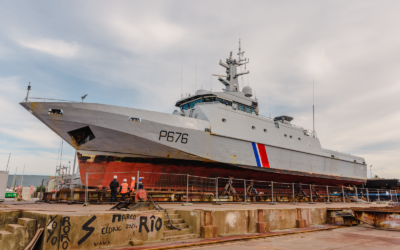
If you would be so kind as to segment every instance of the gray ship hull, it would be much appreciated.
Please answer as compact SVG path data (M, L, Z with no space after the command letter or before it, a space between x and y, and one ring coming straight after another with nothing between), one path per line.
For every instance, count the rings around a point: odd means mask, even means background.
M283 182L297 182L323 184L357 184L366 182L366 166L363 158L322 149L318 139L305 135L302 129L282 123L277 127L273 120L245 113L235 112L228 106L221 104L210 105L198 104L195 109L196 116L167 114L158 112L100 104L64 102L24 102L20 104L77 150L79 158L79 168L82 175L88 172L98 172L106 182L100 185L108 185L109 180L108 175L114 172L132 172L136 171L192 174L201 176L224 177L230 174L242 178L254 178L258 180L269 180ZM61 109L62 113L48 112ZM195 119L204 116L208 119ZM81 178L84 185L85 179Z

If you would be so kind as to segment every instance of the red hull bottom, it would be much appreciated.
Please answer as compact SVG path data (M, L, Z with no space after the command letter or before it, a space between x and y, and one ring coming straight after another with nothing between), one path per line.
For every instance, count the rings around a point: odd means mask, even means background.
M365 182L364 180L325 175L312 174L301 172L274 169L232 165L220 163L167 159L143 158L113 157L115 156L95 156L94 160L89 162L89 157L78 154L81 179L83 184L86 185L86 173L88 173L88 186L108 186L115 175L117 175L119 182L126 178L130 184L131 177L137 177L138 170L140 177L144 177L143 184L147 183L156 186L163 186L169 183L175 186L181 185L182 187L186 187L186 175L216 178L217 177L227 178L233 176L238 179L244 179L248 180L253 179L259 181L270 181L284 183L297 183L323 185L335 186L340 185L359 185Z

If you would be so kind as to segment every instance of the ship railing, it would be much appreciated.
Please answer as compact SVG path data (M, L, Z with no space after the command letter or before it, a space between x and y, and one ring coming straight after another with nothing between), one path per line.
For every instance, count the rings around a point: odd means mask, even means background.
M31 100L43 100L43 102L50 101L50 102L54 101L59 102L78 102L76 101L67 100L57 99L46 98L34 97L28 97L28 103Z
M398 194L396 190L379 189L356 187L335 186L300 183L289 183L229 177L206 177L184 174L159 173L142 171L132 171L128 172L112 172L100 173L88 172L81 175L82 185L72 185L72 183L64 183L63 189L70 185L72 200L75 197L82 202L86 203L93 202L98 202L100 191L103 202L111 202L111 195L109 189L109 184L113 179L116 174L120 186L125 178L130 188L132 177L135 177L135 182L138 183L140 179L144 189L158 201L179 202L191 202L195 201L212 202L259 202L275 204L280 202L294 204L301 202L312 204L320 202L332 203L337 202L354 202L358 203L381 202L398 202ZM79 195L74 196L74 192L80 192ZM51 194L52 196L61 197L56 194ZM121 195L117 195L121 199Z

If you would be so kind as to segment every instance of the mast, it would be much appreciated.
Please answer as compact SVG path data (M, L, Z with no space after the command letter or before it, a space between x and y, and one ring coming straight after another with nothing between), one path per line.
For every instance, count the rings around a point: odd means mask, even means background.
M237 67L239 67L248 63L248 60L242 59L243 54L245 53L241 51L240 39L239 42L239 51L237 55L239 56L238 60L232 58L232 51L230 52L230 56L226 59L226 63L222 62L222 60L221 59L219 64L223 67L226 68L226 76L219 76L218 80L225 85L225 92L239 92L239 84L238 77L242 75L250 73L248 72L250 71L245 72L237 73Z

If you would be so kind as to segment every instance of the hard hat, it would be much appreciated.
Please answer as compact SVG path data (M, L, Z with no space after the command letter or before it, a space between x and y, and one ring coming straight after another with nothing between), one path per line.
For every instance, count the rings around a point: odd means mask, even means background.
M117 179L117 176L115 174L114 179Z
M132 177L132 180L135 180L135 177Z
M123 179L123 182L127 182L127 179Z
M142 179L142 177L139 177L139 181L143 180Z

